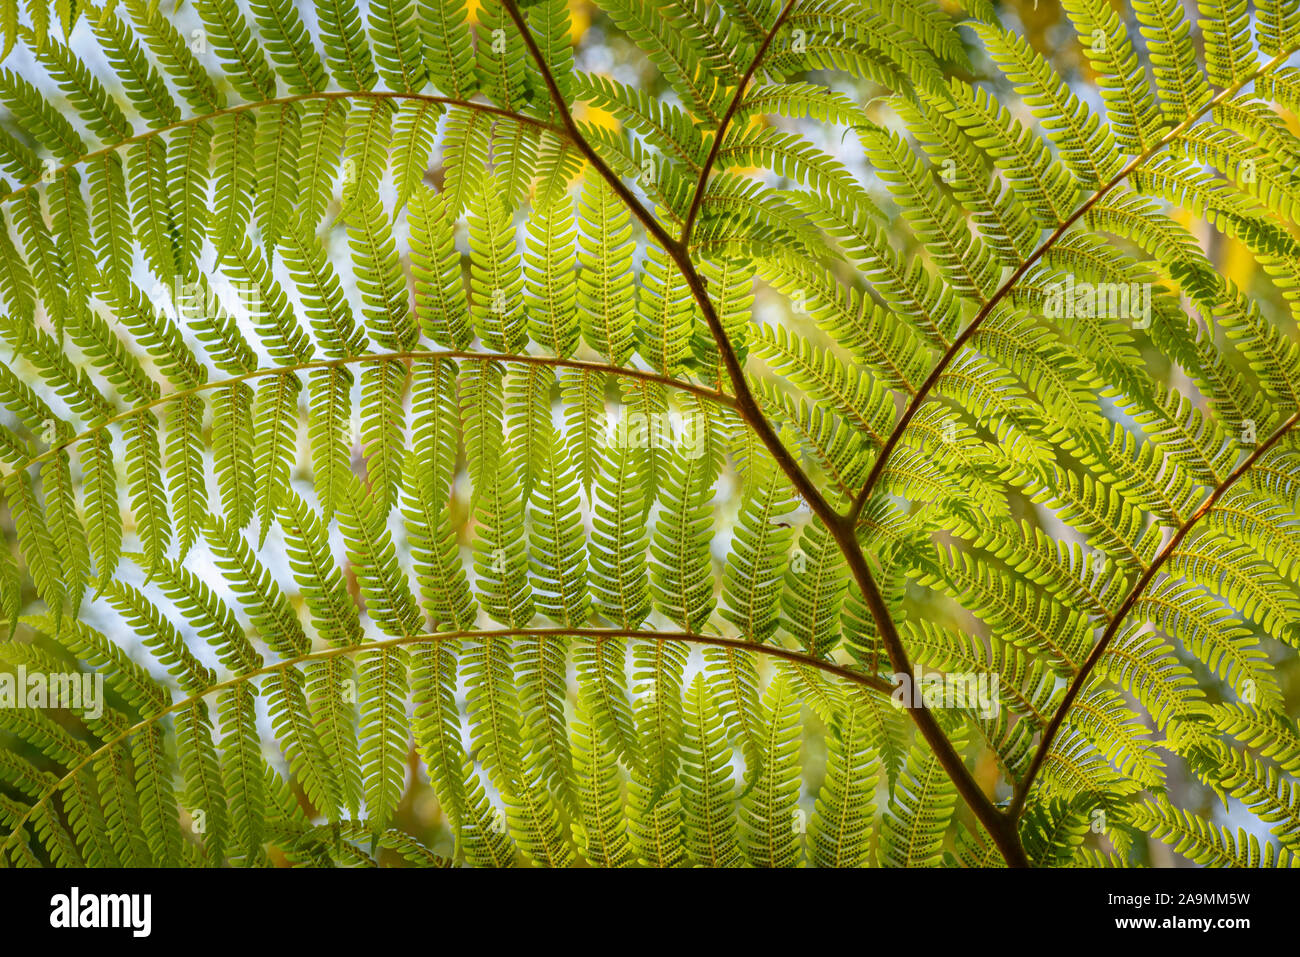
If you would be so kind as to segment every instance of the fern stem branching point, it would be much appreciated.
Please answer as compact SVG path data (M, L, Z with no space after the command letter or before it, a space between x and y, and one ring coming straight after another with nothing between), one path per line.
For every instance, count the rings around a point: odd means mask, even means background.
M41 178L0 195L1 205L30 191L39 189L46 181L88 162L130 146L149 141L174 131L228 116L238 115L263 108L314 100L364 99L377 100L415 100L490 114L561 136L566 135L564 131L536 118L517 113L491 104L436 95L404 91L363 90L317 91L237 104L204 114L186 117L168 125L150 129L82 155L74 160L48 169Z

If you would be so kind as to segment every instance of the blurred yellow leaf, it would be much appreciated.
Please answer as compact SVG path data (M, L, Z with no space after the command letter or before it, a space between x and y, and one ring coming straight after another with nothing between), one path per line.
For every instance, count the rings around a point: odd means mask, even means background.
M599 128L616 131L621 128L619 121L611 112L582 102L575 104L575 119L589 123Z

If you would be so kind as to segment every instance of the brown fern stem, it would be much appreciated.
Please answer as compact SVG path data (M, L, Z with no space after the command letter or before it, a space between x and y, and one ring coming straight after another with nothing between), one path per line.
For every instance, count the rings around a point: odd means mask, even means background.
M752 393L742 367L689 252L689 233L675 240L595 151L582 135L515 0L502 0L503 5L522 37L543 78L562 123L577 148L673 260L701 310L732 384L737 411L758 437L813 513L830 529L844 555L867 604L896 673L911 673L910 661L854 531L853 522L832 507L782 443ZM1010 866L1029 866L1013 824L985 795L927 707L923 703L907 709L964 801L991 835ZM793 5L789 2L758 52L765 51ZM745 74L750 78L758 67L758 55ZM743 94L743 83L732 99L736 105ZM703 176L695 189L699 195L706 183ZM715 147L723 134L720 128L714 142ZM729 108L724 123L735 113ZM698 205L698 194L691 205Z
M993 839L1008 866L1029 867L1029 861L1021 844L1014 820L999 810L982 790L929 709L922 702L907 710L964 801ZM887 606L870 570L852 524L845 517L833 513L833 519L824 518L846 559L877 627L881 641L885 647L895 674L912 675L912 666Z
M1070 684L1062 701L1042 735L1029 767L1018 785L1008 808L1008 815L1017 820L1023 811L1029 791L1048 754L1070 708L1076 700L1088 678L1123 624L1129 612L1155 576L1199 520L1209 513L1228 489L1247 473L1256 462L1300 421L1300 411L1296 411L1266 439L1255 448L1205 499L1162 548L1110 619L1102 635Z

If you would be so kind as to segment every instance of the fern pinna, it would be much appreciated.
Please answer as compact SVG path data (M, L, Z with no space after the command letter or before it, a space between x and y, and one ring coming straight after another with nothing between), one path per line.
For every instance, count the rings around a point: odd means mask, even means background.
M147 0L89 3L2 2L0 213L4 529L0 809L3 861L14 865L439 864L858 866L1140 864L1289 865L1300 846L1296 696L1300 642L1299 245L1299 10L1294 3L1065 0L1050 54L989 0L531 0L197 0L176 11ZM97 702L54 700L74 679L103 681Z

